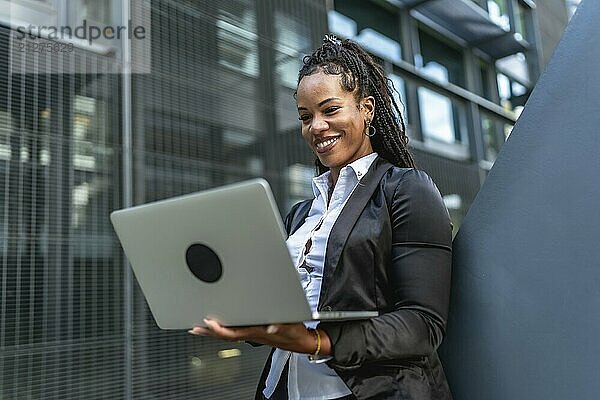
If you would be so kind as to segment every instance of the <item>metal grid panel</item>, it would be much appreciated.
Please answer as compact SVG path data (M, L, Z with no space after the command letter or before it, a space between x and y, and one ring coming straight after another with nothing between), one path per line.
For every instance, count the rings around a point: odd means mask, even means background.
M312 1L234 0L219 2L201 2L163 0L152 2L152 74L133 77L134 203L141 203L196 191L256 176L265 176L272 185L282 212L286 212L290 197L288 166L300 160L311 163L310 154L301 141L292 90L289 86L290 68L315 43L310 34L320 37L325 30L325 10L323 2ZM133 316L133 359L132 382L133 398L205 399L252 399L268 349L192 336L184 332L164 332L156 327L138 287L134 286L136 295Z
M31 52L8 54L11 31L0 27L0 65L2 100L0 107L0 224L1 287L0 362L0 399L122 398L124 384L123 369L122 267L118 248L107 215L118 203L119 172L116 166L119 110L118 105L118 76L104 73L118 68L112 61L80 51L48 54ZM83 70L85 74L61 74L61 68Z

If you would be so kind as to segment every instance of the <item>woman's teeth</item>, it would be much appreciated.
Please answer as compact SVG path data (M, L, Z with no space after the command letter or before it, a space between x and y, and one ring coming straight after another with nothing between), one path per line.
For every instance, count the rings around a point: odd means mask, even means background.
M316 147L319 149L321 149L333 143L338 140L338 138L334 138L316 144Z

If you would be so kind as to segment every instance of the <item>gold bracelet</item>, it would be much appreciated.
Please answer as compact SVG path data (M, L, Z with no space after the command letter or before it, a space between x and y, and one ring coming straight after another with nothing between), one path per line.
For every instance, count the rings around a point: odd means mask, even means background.
M318 329L314 329L310 328L309 331L311 331L315 333L316 340L317 342L317 346L315 352L311 355L314 357L318 356L320 352L321 348L321 337L319 332Z

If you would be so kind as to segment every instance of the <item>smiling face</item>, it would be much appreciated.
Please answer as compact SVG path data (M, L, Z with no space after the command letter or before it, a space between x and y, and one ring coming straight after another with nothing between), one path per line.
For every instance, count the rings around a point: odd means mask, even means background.
M341 168L358 159L373 152L370 139L365 133L365 121L371 121L374 114L374 100L371 96L361 99L358 105L353 92L348 92L342 88L339 75L332 75L319 72L301 78L297 91L297 103L299 118L302 124L302 135L311 149L317 156L323 165L330 168L335 183Z

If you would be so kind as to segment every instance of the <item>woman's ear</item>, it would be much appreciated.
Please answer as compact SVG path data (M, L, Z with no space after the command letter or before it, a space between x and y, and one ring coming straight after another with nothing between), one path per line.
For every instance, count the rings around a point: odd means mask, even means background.
M375 107L375 100L373 96L367 96L361 100L361 107L364 111L365 112L364 116L368 121L372 121L373 117L374 117Z

